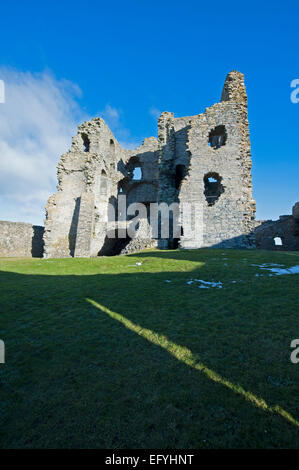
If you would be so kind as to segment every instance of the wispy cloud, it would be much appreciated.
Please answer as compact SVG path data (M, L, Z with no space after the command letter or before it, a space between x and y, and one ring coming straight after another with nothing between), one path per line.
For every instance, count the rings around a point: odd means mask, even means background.
M125 126L123 120L123 113L121 109L115 108L108 104L107 104L103 110L98 113L100 117L104 119L106 123L114 134L116 138L122 146L124 148L129 149L133 149L139 146L141 143L140 139L133 137L130 132Z
M104 109L99 113L100 115L106 122L109 126L119 126L120 122L120 119L121 111L107 104Z
M57 80L49 70L38 74L20 71L0 66L0 78L5 84L5 103L0 103L0 220L21 221L43 225L45 214L45 205L49 196L56 191L57 177L56 167L61 155L70 148L72 136L76 134L78 124L91 118L80 108L79 101L81 91L77 85L67 80ZM134 148L140 145L140 141L132 137L129 131L124 125L122 111L107 104L104 110L97 114L103 117L121 144L125 148Z
M157 120L160 116L161 115L161 111L157 108L153 106L149 109L149 114L155 119Z
M44 207L48 198L56 189L56 166L62 153L69 149L71 142L71 137L75 134L78 123L88 118L79 107L78 100L81 93L79 88L74 84L66 80L58 80L49 72L38 74L27 72L20 72L14 69L0 68L0 78L5 82L6 98L5 103L0 104L0 219L15 221L25 221L39 224L43 224L44 214Z

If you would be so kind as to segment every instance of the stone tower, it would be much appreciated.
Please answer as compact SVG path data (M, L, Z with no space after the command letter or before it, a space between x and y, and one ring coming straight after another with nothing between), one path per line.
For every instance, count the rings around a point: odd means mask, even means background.
M156 245L157 241L150 239L149 212L145 216L135 239L119 238L118 234L129 224L129 218L111 226L108 203L118 212L119 195L126 195L127 206L135 202L144 204L147 209L154 202L171 204L176 201L181 206L187 202L197 203L201 207L203 232L200 239L188 238L186 226L190 221L184 219L181 223L181 233L179 237L158 238L158 246L164 249L178 247L184 248L217 247L254 247L253 235L255 211L255 203L252 196L250 142L247 114L247 98L243 75L233 70L226 78L220 102L212 106L199 115L177 118L172 113L163 112L158 121L158 139L152 137L145 139L142 145L134 150L123 149L103 120L96 118L79 126L77 134L73 139L70 151L63 155L58 166L58 192L50 197L46 207L45 242L45 257L86 257L132 251L151 245ZM149 235L147 239L142 232L146 225ZM115 230L116 238L109 237L111 230Z
M206 109L204 113L196 116L175 118L172 113L161 113L158 124L158 133L160 145L159 162L159 181L158 200L168 202L177 201L181 204L185 202L197 202L202 208L203 226L202 241L182 237L178 244L183 248L198 248L202 246L227 247L247 247L254 246L253 232L255 213L255 202L252 197L251 158L248 120L247 115L247 96L242 73L234 71L227 75L220 102ZM160 240L160 247L165 248L171 246L173 240ZM186 232L182 223L182 233Z

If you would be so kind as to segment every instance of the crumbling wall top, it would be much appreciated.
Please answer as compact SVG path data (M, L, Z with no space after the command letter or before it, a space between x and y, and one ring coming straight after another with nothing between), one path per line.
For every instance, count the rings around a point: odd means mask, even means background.
M242 105L247 107L247 95L244 80L244 76L241 72L235 71L231 71L227 76L224 85L221 97L221 101L234 101Z

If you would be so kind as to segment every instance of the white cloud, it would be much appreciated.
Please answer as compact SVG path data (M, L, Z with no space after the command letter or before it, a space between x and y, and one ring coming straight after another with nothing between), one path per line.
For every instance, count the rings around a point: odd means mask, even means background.
M157 108L153 106L149 109L149 114L155 119L157 120L160 116L161 115L161 111Z
M71 142L71 137L75 134L78 123L88 118L80 109L77 100L80 96L80 89L74 84L66 80L58 80L49 72L38 74L27 73L5 68L0 68L0 78L5 82L5 103L0 104L0 220L23 221L38 224L43 224L45 203L50 195L56 191L56 166L62 153L69 149Z
M105 109L99 113L100 115L106 122L109 126L118 125L119 125L119 122L121 111L114 108L107 104L105 107Z
M78 103L81 93L77 85L67 80L58 80L48 71L41 73L22 72L4 67L0 67L0 80L4 80L5 88L5 103L0 103L0 220L20 221L43 225L45 214L45 205L50 195L56 192L57 176L56 167L61 155L70 148L72 136L76 134L78 124L91 118L83 112ZM122 122L122 111L107 104L104 110L97 115L102 116L124 148L136 148L141 142L137 139L133 138Z

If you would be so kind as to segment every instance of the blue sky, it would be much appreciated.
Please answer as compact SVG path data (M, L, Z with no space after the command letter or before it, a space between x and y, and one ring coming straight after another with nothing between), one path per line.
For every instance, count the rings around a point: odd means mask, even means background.
M276 218L280 215L290 213L292 205L299 199L299 148L298 141L299 105L291 102L291 81L299 78L298 37L299 4L291 1L212 2L167 0L102 2L88 0L54 1L48 3L31 1L6 2L1 4L0 30L1 49L0 64L0 78L6 83L6 104L0 104L0 219L31 221L42 224L44 216L43 208L48 196L55 191L56 177L56 165L61 153L67 150L76 126L81 120L99 115L105 118L120 142L127 146L133 146L141 142L144 137L157 134L156 119L158 112L167 110L174 112L176 116L197 114L219 100L226 74L231 70L237 69L244 73L248 93L249 115L252 148L254 197L257 203L257 218Z

